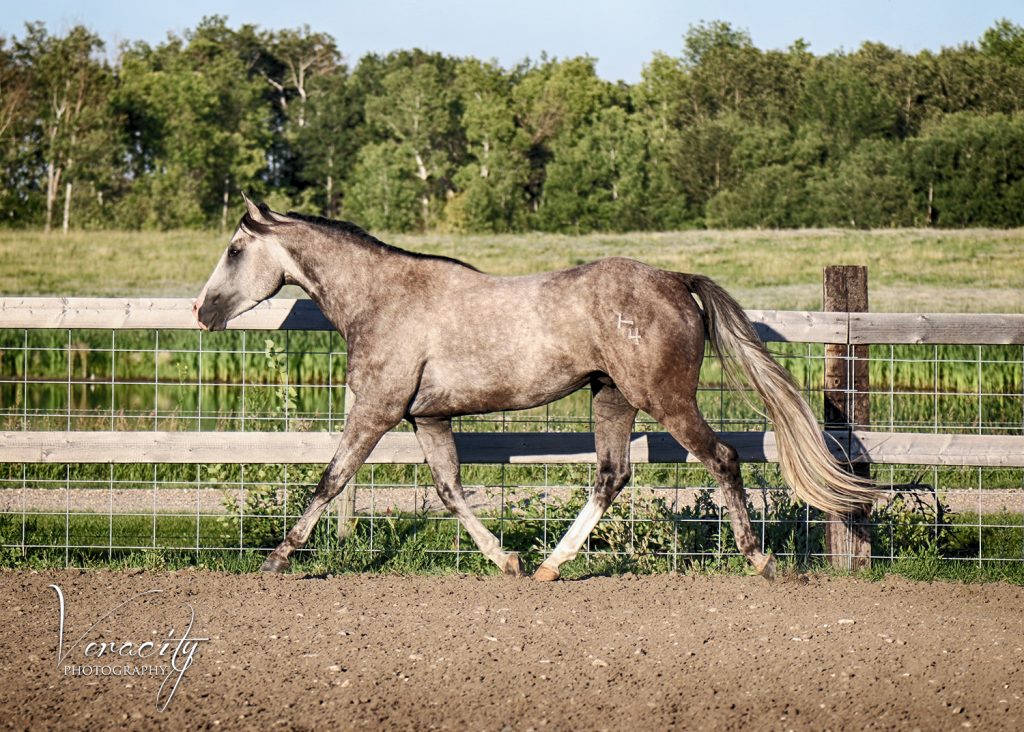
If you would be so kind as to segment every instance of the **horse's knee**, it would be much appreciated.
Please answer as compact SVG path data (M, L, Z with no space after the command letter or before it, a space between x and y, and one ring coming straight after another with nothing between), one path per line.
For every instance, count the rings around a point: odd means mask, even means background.
M320 497L326 500L332 499L339 494L344 487L345 483L343 480L342 470L336 460L332 460L323 472L319 481L313 492L313 497Z
M601 507L606 509L614 500L631 478L631 469L629 464L604 463L599 465L594 494L595 499Z

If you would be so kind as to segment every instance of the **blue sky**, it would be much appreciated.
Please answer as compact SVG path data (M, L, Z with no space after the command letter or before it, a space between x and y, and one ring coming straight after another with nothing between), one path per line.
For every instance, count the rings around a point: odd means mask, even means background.
M702 20L722 19L749 31L760 48L784 48L801 37L819 54L838 49L854 50L865 40L879 41L913 52L974 41L996 20L1003 17L1024 25L1024 2L1001 0L862 0L858 2L737 1L603 0L506 0L502 2L459 0L424 1L392 0L316 2L252 0L176 0L160 2L113 0L37 0L9 4L0 16L0 36L21 35L25 20L44 20L50 32L59 33L80 22L102 36L112 50L123 40L161 41L169 31L180 33L196 24L206 14L226 14L232 27L251 22L270 29L303 26L330 33L351 65L365 53L415 47L456 55L495 59L507 67L526 57L537 58L542 51L560 58L588 54L598 59L598 72L606 79L634 82L655 50L678 55L687 26Z

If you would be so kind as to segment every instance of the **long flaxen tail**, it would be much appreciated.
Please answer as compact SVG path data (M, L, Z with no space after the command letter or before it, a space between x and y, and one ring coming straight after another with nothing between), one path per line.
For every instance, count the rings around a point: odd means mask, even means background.
M826 446L823 435L813 414L790 375L768 353L739 304L722 288L709 278L698 275L684 275L689 290L699 297L704 312L709 340L722 361L724 372L731 383L741 383L737 370L738 364L763 401L774 425L782 475L798 497L816 508L833 513L847 513L872 502L881 495L872 482L858 478L843 470Z

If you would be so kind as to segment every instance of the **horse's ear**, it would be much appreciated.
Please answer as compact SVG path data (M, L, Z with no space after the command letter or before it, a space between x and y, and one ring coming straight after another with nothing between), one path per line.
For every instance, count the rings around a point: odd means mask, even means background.
M253 219L257 221L263 221L264 219L259 206L246 195L244 191L241 194L249 215Z

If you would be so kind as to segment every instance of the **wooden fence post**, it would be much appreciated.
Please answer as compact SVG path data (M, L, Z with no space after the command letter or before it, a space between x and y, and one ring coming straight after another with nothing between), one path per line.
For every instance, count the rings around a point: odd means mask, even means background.
M355 475L343 489L340 495L335 499L338 504L338 540L345 540L355 528L356 498ZM347 419L352 405L352 394L346 379L344 404L345 430L348 426Z
M864 345L830 344L825 346L824 422L828 430L847 430L868 428L870 421L870 405L868 361L869 347ZM846 570L856 570L871 567L870 507L845 515L827 514L826 548L834 567ZM823 282L823 310L830 312L868 312L868 269L863 266L829 266L824 269ZM869 465L861 463L847 466L852 473L864 477L869 477ZM845 446L848 452L853 448L849 439Z

